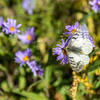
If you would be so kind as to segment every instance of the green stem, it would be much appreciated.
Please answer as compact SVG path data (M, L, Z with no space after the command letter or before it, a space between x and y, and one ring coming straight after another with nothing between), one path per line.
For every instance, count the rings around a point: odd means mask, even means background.
M44 84L44 90L46 94L47 97L49 98L50 97L49 92L47 86L47 85L44 78L42 76L39 78L41 78Z
M32 87L33 87L42 81L40 80L30 85L27 90L28 92L31 91Z

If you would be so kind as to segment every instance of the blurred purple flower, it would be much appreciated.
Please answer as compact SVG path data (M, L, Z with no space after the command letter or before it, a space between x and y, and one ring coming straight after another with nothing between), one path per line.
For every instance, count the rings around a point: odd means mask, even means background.
M4 20L3 22L3 17L0 17L0 27L2 27Z
M15 54L16 58L15 56L15 61L16 63L20 63L20 67L21 66L27 62L30 60L28 59L32 56L32 52L29 48L24 51L23 52L21 51L16 52Z
M18 34L18 39L22 41L24 44L28 44L32 43L35 38L34 30L33 26L32 28L27 28L25 34L19 35Z
M23 0L22 5L22 6L27 13L31 15L33 14L33 8L34 10L36 0Z
M29 62L28 60L27 64L33 73L33 74L36 78L37 74L41 76L42 74L43 76L43 72L44 72L41 68L36 62L35 60Z
M94 1L90 1L89 3L92 7L92 8L96 14L98 11L99 9L100 11L100 0L92 0Z
M61 45L57 44L56 46L58 47L54 48L53 49L53 55L58 55L56 60L59 61L60 59L61 63L59 64L63 64L67 63L68 64L67 52L66 51L65 46L67 46L66 43L67 41L68 42L67 39L65 43L63 38L61 41ZM68 44L68 43L67 43L67 44Z
M17 29L22 25L20 24L16 25L16 20L10 19L8 17L7 22L4 22L3 25L3 30L2 31L6 33L4 34L11 34L9 33L14 34L16 34L21 31Z

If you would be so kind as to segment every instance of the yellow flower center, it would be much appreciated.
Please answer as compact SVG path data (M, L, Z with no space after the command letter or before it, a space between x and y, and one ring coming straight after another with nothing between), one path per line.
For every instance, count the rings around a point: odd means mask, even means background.
M16 29L13 27L11 27L9 28L10 32L12 32Z
M67 55L67 53L65 49L62 49L63 54L66 55Z
M30 36L29 34L27 37L27 40L31 40L32 38L31 34Z
M23 61L25 62L29 59L28 56L24 56L26 57L23 57Z
M76 29L74 29L70 32L73 34L75 33Z

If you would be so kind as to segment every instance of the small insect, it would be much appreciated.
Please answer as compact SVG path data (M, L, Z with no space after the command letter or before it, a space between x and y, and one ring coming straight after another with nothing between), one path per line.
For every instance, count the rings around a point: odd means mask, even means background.
M68 44L67 49L67 53L68 59L72 68L75 72L80 72L82 70L83 66L88 64L90 60L89 55L92 51L93 49L93 45L90 39L89 38L88 30L85 24L81 25L80 24L77 30L73 35Z

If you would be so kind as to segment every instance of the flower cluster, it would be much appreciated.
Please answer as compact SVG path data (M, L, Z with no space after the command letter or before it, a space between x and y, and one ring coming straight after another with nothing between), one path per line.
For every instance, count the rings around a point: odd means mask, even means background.
M73 81L72 86L70 90L71 92L71 96L73 100L77 100L76 99L77 90L79 82L79 78L76 73L76 72L73 71L72 73L73 75Z
M96 14L98 11L99 9L100 11L100 0L92 0L94 1L90 1L89 3L92 7L92 8Z
M85 87L86 91L92 94L95 94L95 92L96 91L92 90L93 85L91 83L90 84L87 76L84 78L80 77L82 76L77 75L77 73L73 71L72 73L73 75L73 81L72 86L70 90L71 92L71 96L73 100L76 100L76 95L79 82L80 83L82 83Z
M8 18L6 23L5 21L4 21L2 17L0 17L0 27L2 27L2 31L6 34L17 34L19 40L21 40L21 42L25 44L29 44L33 42L35 38L34 27L28 27L25 32L26 33L21 32L18 28L22 25L20 24L16 25L16 20ZM24 34L19 34L19 32L23 33Z
M18 28L22 25L20 24L16 25L16 20L10 19L8 17L7 22L4 22L3 18L1 16L0 19L0 27L1 27L3 32L6 34L17 34L18 38L21 42L25 44L29 44L32 43L35 38L34 27L29 27L27 28L25 33L21 34L18 33L21 32ZM20 66L23 66L23 64L27 64L33 73L34 76L41 75L43 74L43 70L41 68L36 62L35 60L30 61L30 57L32 56L32 52L31 49L28 48L24 51L17 51L15 54L15 62L20 64Z
M36 74L41 75L43 74L43 70L41 68L36 62L35 60L30 61L30 57L32 56L32 51L28 48L27 50L23 51L17 51L15 54L16 58L15 56L15 62L20 64L21 67L23 64L27 64L33 73L34 76L36 76L38 75Z

